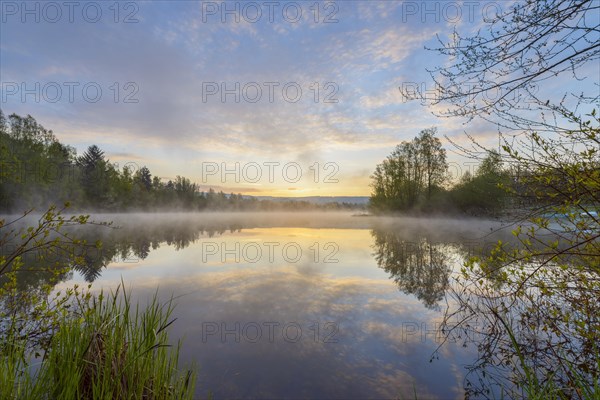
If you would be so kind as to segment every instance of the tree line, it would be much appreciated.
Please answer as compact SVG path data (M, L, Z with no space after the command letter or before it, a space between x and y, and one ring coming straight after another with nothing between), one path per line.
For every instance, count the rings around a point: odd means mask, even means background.
M436 135L437 128L424 129L412 141L405 141L398 145L384 161L377 165L372 176L372 192L369 206L374 213L399 212L458 212L482 215L498 213L508 204L508 195L504 187L510 182L508 169L504 167L501 156L496 151L489 151L473 174L467 171L458 181L452 185L445 150Z
M80 156L73 147L60 142L51 130L46 129L30 115L24 117L13 113L7 118L0 109L0 212L19 212L36 207L43 209L50 204L63 204L68 202L78 209L91 208L104 211L153 210L165 209L200 210L294 210L327 209L332 210L357 208L354 204L333 202L328 204L318 205L305 201L288 200L284 201L261 200L241 194L218 192L211 188L204 193L198 184L183 176L177 176L173 179L165 181L157 176L153 176L146 165L138 169L131 165L126 165L120 168L109 160L97 145L90 145Z

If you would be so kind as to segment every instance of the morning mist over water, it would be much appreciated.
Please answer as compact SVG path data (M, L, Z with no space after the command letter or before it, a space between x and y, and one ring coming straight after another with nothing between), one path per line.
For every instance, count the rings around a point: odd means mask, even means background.
M115 288L123 280L142 303L157 290L162 299L176 298L176 321L171 328L174 336L184 338L180 361L197 364L201 373L197 389L198 396L235 397L252 396L274 398L337 396L349 398L410 396L416 387L424 396L464 395L462 364L473 362L476 355L474 343L464 349L457 339L437 352L445 337L439 331L447 304L443 299L453 274L458 272L464 258L491 248L497 239L511 234L489 231L500 227L497 221L470 219L354 216L350 213L306 213L116 214L94 214L93 220L112 220L119 228L94 228L94 234L103 239L103 248L89 257L90 263L56 288L66 288L75 283L83 284L92 277L95 290Z
M600 391L600 80L600 4L598 0L448 1L444 0L206 1L1 1L0 6L0 399L422 399L598 399Z

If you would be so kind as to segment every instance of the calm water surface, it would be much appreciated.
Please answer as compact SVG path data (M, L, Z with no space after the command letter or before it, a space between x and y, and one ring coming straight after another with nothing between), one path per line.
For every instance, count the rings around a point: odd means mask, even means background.
M476 348L457 342L442 344L439 325L447 306L444 295L465 257L492 245L501 234L488 235L496 223L490 221L470 220L359 217L349 214L229 214L96 215L95 220L113 220L121 229L103 229L99 234L104 246L101 253L88 257L89 269L81 269L60 286L71 286L75 282L94 281L93 290L115 288L123 280L142 303L157 290L161 298L176 297L175 321L170 332L172 339L183 338L181 362L198 366L197 395L204 397L210 392L217 398L416 398L460 398L464 398L465 367L476 360Z

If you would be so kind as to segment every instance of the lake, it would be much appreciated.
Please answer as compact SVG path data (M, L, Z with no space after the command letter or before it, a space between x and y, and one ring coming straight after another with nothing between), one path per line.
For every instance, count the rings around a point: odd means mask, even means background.
M118 228L99 228L90 233L84 226L80 234L104 241L102 249L85 257L87 265L66 276L58 288L71 286L75 283L93 282L93 291L114 289L123 281L142 304L157 291L163 301L175 297L175 321L170 328L170 338L183 340L180 361L182 365L195 365L198 369L197 395L205 397L210 393L219 398L464 398L467 369L478 358L476 345L459 340L443 341L440 325L447 307L453 307L445 295L466 257L490 249L497 240L508 236L507 231L494 232L499 225L495 221L424 218L382 218L341 213L265 213L93 215L95 221L113 221Z

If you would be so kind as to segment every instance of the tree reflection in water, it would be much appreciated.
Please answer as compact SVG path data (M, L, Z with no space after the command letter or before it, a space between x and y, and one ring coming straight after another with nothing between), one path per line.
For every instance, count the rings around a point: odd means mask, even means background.
M451 269L449 265L449 258L448 245L441 243L434 243L424 236L418 237L413 241L407 241L399 233L389 230L375 229L370 232L374 238L374 256L378 266L390 274L402 292L416 296L427 308L434 309L439 308L438 304L444 297L445 292L448 287Z
M511 234L490 237L477 241L477 232L467 230L463 231L447 222L442 222L423 228L402 220L402 226L371 226L373 256L378 267L386 271L402 293L414 296L428 309L439 310L443 301L448 305L443 322L448 341L475 346L479 357L467 368L469 373L465 380L466 396L483 397L498 397L499 392L491 387L509 384L514 371L504 365L511 353L511 344L505 330L490 322L490 308L495 311L506 310L505 315L513 320L533 311L534 298L523 298L504 305L493 293L474 293L466 287L457 285L454 279L457 275L452 267L460 268L465 260L472 256L487 257L498 239L509 242ZM45 284L55 284L59 281L70 279L76 270L88 283L98 279L106 266L115 261L144 260L154 250L165 244L176 250L184 249L199 240L255 227L256 222L230 223L224 222L198 223L166 220L146 224L134 223L121 228L91 227L77 231L77 236L91 244L101 240L102 247L85 246L69 249L55 249L53 254L27 253L23 259L23 266L18 273L18 285L21 290L34 290ZM516 338L524 347L528 363L551 367L544 355L555 347L542 347L545 333L526 329L518 329ZM53 265L68 266L59 277L50 272ZM559 350L575 352L577 347L568 348L554 339L552 344L561 344ZM580 357L588 365L595 355L591 353ZM493 273L487 279L496 279ZM455 240L462 238L459 243L450 241ZM4 255L11 250L6 247Z
M33 290L43 284L53 284L73 278L73 271L78 272L88 283L94 282L102 273L103 269L114 261L143 260L147 258L151 250L157 250L163 242L177 250L184 249L204 236L211 238L229 232L241 232L241 226L237 224L186 225L175 224L148 224L142 227L134 225L118 228L89 226L78 229L77 236L82 242L78 245L62 248L47 248L40 250L28 252L22 256L22 266L17 273L18 286L20 290ZM10 254L14 249L14 245L8 243L0 249L3 254ZM92 244L101 241L101 246L85 245L84 243ZM4 278L0 276L0 285ZM59 276L56 275L59 268Z

